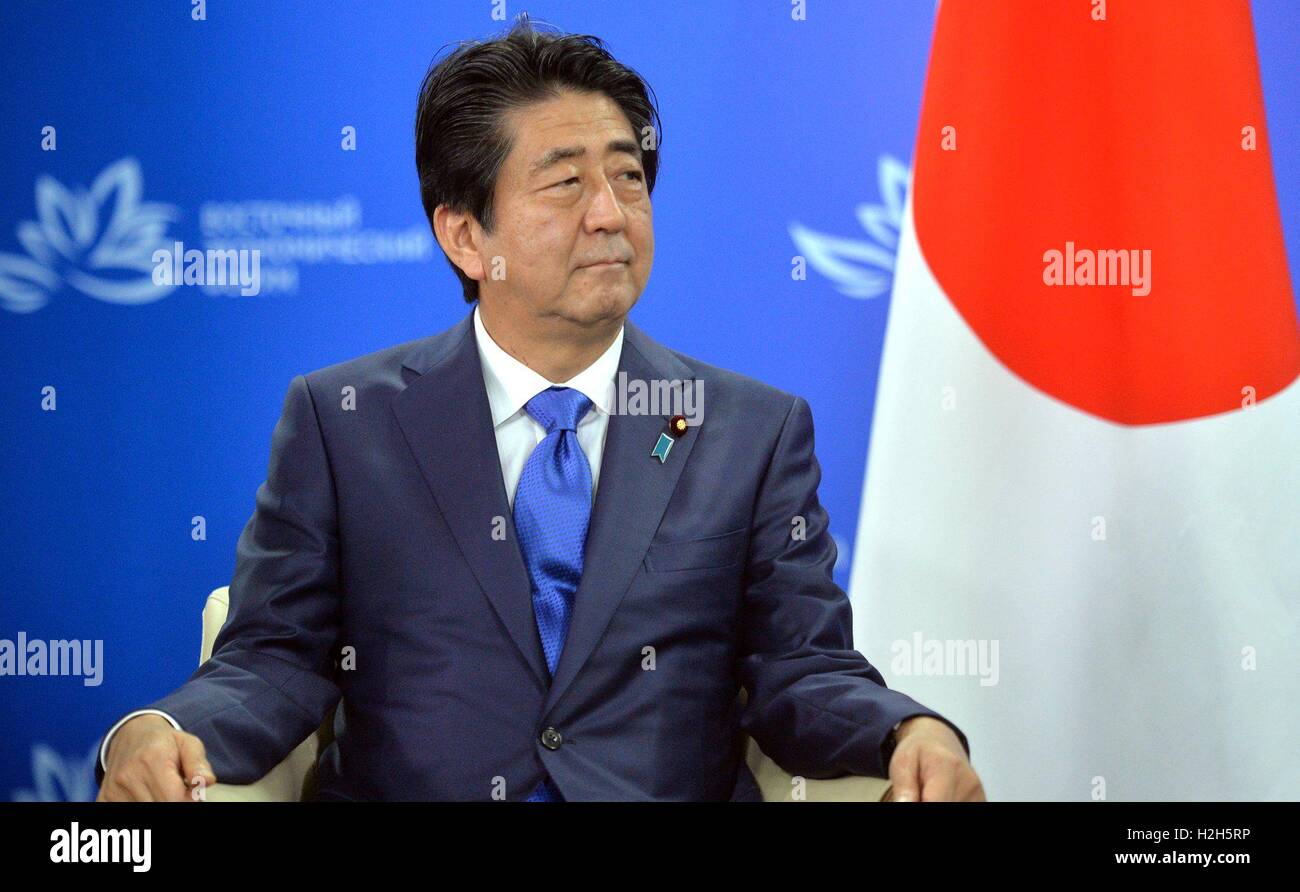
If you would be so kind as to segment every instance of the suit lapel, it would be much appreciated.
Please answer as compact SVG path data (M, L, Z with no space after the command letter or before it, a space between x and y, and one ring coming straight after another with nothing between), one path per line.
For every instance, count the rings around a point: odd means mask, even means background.
M421 341L406 357L407 385L391 405L432 496L488 600L540 685L549 684L531 601L531 584L518 548L476 343L471 315L442 334ZM545 711L552 709L588 660L632 582L699 434L695 427L675 443L664 464L650 455L659 434L666 430L667 414L643 415L614 414L609 418L599 483L584 552L584 572L575 597L574 612L554 679L550 681ZM691 369L628 320L618 369L630 380L692 380ZM504 518L508 533L503 541L492 537L496 517Z
M512 515L504 488L494 430L470 313L461 323L442 334L421 342L408 356L403 366L416 375L393 401L392 408L424 478L461 551L504 627L542 687L548 685L548 674L533 615L530 582L515 539ZM493 538L498 518L505 518L505 538Z
M584 551L584 570L575 598L573 615L544 711L549 713L586 663L628 589L655 532L699 433L694 427L674 444L664 464L650 454L660 433L665 431L668 414L650 415L613 414L609 420L594 508ZM692 380L690 368L628 321L625 325L625 337L618 370L630 380Z

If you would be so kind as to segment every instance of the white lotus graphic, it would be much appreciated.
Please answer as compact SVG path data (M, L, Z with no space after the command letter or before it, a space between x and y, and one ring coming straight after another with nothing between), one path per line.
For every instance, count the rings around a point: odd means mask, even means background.
M905 164L892 156L884 155L878 161L878 178L883 204L862 203L856 207L858 221L875 241L830 235L812 230L797 222L790 223L789 231L800 253L812 267L833 281L840 292L853 298L867 299L886 293L890 288L910 171Z
M43 743L34 744L31 751L32 771L35 786L35 790L16 790L13 794L13 801L21 802L58 801L80 802L93 801L95 797L95 763L98 758L99 742L95 741L86 757L73 756L66 759L54 749Z
M13 312L26 313L42 308L63 282L91 297L118 304L139 304L161 299L176 286L154 284L152 252L169 244L166 226L180 216L174 205L140 201L144 181L138 160L126 156L104 169L88 190L80 187L75 193L46 174L36 180L35 199L38 220L19 223L15 234L28 255L0 253L0 305Z

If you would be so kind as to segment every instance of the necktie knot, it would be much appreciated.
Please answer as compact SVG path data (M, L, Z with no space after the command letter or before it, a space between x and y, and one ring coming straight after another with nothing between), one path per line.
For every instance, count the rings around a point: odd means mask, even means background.
M578 423L592 406L591 400L582 392L572 388L552 386L536 395L526 403L525 408L528 414L540 423L548 435L557 430L571 430L576 432Z

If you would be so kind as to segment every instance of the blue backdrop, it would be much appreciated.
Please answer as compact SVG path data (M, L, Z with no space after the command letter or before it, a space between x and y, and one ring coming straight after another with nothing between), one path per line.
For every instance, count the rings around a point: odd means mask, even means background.
M271 433L292 376L451 326L467 309L423 218L413 161L413 117L419 81L434 54L448 42L500 31L493 2L208 2L205 20L193 20L189 0L161 2L0 3L0 331L3 335L0 456L5 484L0 506L0 638L103 640L103 683L88 686L78 677L0 677L0 798L93 798L92 748L113 719L179 685L196 666L202 600L232 576L235 546L266 470ZM506 6L569 31L596 34L653 85L663 113L662 165L655 195L657 264L632 318L671 347L808 397L814 412L824 502L842 550L837 579L847 586L888 298L891 232L865 230L858 215L864 204L899 209L918 116L935 5L927 0L809 0L805 22L793 19L789 0L630 4L540 1ZM1300 271L1300 82L1295 73L1297 25L1292 0L1255 0L1252 6L1292 278ZM186 248L257 247L263 251L261 293L153 286L132 258L180 240ZM805 282L791 277L791 258L816 244L857 254L844 265L812 264ZM355 127L355 151L342 148L345 127ZM196 516L206 523L206 539L191 535Z

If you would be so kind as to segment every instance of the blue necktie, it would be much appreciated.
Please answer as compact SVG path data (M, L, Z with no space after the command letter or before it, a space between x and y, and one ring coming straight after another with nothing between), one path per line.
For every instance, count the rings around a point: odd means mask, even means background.
M516 491L513 514L521 554L531 582L532 602L541 643L550 675L554 675L567 634L575 595L583 570L583 552L590 518L592 485L590 467L577 439L576 426L593 404L584 394L571 388L551 387L531 398L524 408L547 432L527 459ZM548 776L530 796L528 801L559 801L563 798Z

